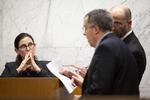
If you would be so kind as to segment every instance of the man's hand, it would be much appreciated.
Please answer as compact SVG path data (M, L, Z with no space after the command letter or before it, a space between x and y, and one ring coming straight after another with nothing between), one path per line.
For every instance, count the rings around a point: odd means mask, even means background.
M73 77L71 76L71 72L68 68L60 67L59 69L59 73L69 78Z
M75 85L74 84L79 87L81 88L83 83L84 78L80 75L74 72L71 72L72 78L71 79L73 83L71 84Z
M84 78L87 72L87 68L81 65L73 64L72 66L78 69L77 72L77 73L83 77Z
M69 69L62 67L59 68L59 73L62 74L71 79L72 83L73 86L77 86L82 87L83 79L83 77L77 73L69 70Z

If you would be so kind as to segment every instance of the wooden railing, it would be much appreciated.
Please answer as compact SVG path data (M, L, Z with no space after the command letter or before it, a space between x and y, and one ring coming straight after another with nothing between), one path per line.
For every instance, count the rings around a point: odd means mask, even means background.
M29 78L25 77L19 78L12 77L10 78L0 78L0 98L1 98L0 100L3 98L6 99L14 98L14 99L18 98L22 99L27 98L39 98L37 99L42 98L50 98L55 97L59 98L60 96L60 83L59 79L55 78L47 77L38 77L34 78L36 77Z
M60 81L58 78L52 77L27 77L15 78L17 77L3 78L1 76L0 81L0 100L77 100L76 97L78 98L81 94L81 90L80 88L76 88L73 92L72 94L69 94L64 86ZM137 96L112 96L114 95L110 96L104 95L105 96L98 95L100 96L96 95L98 96L90 96L82 97L83 100L100 100L98 99L105 100L139 100L139 97Z

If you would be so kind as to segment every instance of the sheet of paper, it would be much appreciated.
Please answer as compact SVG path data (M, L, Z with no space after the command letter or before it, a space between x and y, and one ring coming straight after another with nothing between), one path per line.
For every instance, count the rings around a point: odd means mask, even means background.
M71 81L72 80L67 77L59 73L59 67L63 67L62 66L61 62L57 60L58 61L53 61L47 64L48 69L58 78L59 78L64 85L68 91L70 93L74 92L73 91L76 87L73 86Z

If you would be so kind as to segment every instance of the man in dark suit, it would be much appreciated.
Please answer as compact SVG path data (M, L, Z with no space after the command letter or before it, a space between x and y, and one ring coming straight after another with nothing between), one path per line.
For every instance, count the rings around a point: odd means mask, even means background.
M78 86L82 88L82 95L133 95L137 95L139 94L138 81L138 70L136 62L131 52L124 42L120 40L117 36L112 33L111 32L113 24L113 20L110 14L110 13L105 10L101 9L97 9L90 12L84 17L84 34L86 37L89 43L92 47L96 48L92 59L86 74L84 78L80 75L78 73L67 71L68 70L62 71L61 69L60 73L64 74L66 76L71 76L69 77L73 79L73 84Z
M138 67L138 71L139 85L142 78L143 74L145 70L146 64L146 59L145 52L141 44L138 39L135 35L132 29L132 17L130 9L128 7L121 5L120 6L116 6L112 8L111 8L110 12L113 17L114 21L114 24L113 31L117 36L123 40L130 50L134 56L136 60Z
M82 95L107 95L138 95L139 91L138 86L138 71L135 59L130 51L123 41L122 41L118 38L112 33L110 32L112 28L113 22L112 18L110 14L110 13L105 10L101 9L97 9L90 12L84 17L84 34L86 37L88 41L91 46L96 48L96 49L91 62L88 70L85 76L84 80L82 80L82 77L78 74L74 73L72 76L72 80L74 80L74 83L79 86L82 87Z

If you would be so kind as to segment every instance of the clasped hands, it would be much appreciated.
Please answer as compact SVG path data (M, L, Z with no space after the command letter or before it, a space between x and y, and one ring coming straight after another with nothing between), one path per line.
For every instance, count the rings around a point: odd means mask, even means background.
M27 71L25 70L30 69L32 71L40 72L41 71L40 67L36 64L34 59L31 53L32 52L28 52L25 56L25 57L18 68L16 69L18 73L22 71Z

